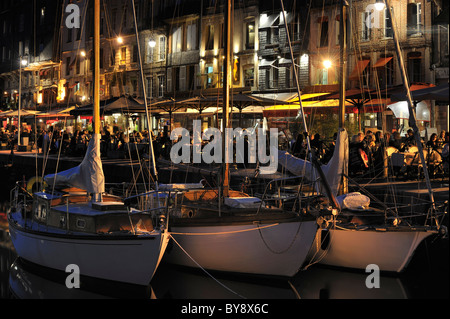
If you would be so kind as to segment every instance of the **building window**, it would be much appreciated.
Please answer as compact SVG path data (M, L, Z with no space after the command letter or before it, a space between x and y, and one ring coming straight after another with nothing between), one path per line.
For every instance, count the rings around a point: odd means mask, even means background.
M45 22L45 16L46 8L44 7L41 8L40 17L40 25L43 25Z
M151 47L150 43L149 43L151 39L148 39L148 41L146 41L146 48L145 59L145 63L152 63L153 61L154 52L154 48L152 47Z
M147 77L147 90L146 94L147 92L147 97L151 99L152 97L153 99L153 78L151 77Z
M133 45L133 57L132 59L133 63L139 62L138 61L138 47L137 45Z
M407 36L421 35L423 31L422 18L421 5L423 4L419 3L409 3L407 7Z
M409 82L412 83L422 82L422 76L421 72L422 66L421 67L422 61L421 52L412 52L408 54L408 72Z
M211 64L206 64L205 67L205 72L207 76L207 80L206 87L209 88L213 88L214 86L214 80L213 65Z
M254 85L254 68L252 67L250 68L246 68L244 71L244 86L249 87L253 87Z
M337 19L336 18L335 25L335 45L340 45L340 21Z
M66 59L66 76L69 76L70 74L70 65L71 59L72 58L68 57Z
M268 39L270 44L278 44L279 42L279 29L277 28L270 28L268 32L270 36L270 39Z
M163 97L164 95L164 85L165 79L164 75L159 75L158 78L158 97Z
M321 85L327 85L328 83L328 69L324 68L323 69L319 69L318 78L318 84Z
M361 13L361 41L369 41L370 39L371 23L370 16L371 12L365 12Z
M389 16L387 8L385 8L384 13L384 37L388 38L392 38L393 36L392 22ZM391 11L392 15L394 14L393 9L393 7L391 7Z
M246 24L246 49L254 49L255 45L255 25L254 21L253 21Z
M80 59L78 58L76 58L76 74L80 74Z
M165 60L166 50L165 42L166 40L165 36L161 36L159 40L159 57L161 61Z
M172 37L172 53L181 52L182 48L183 41L182 40L182 27L180 26L173 30Z
M208 25L206 31L206 39L205 50L213 50L214 48L214 25Z
M225 24L223 23L221 23L220 30L219 44L219 48L224 48L225 46Z
M122 47L121 50L120 63L122 64L126 64L127 55L127 51L126 47Z
M187 27L187 51L196 50L197 48L197 25L195 24L189 24Z

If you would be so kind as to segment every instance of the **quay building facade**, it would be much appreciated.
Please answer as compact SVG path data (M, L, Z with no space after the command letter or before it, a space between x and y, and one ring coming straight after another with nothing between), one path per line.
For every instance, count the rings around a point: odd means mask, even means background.
M171 109L162 101L219 96L223 91L224 54L225 40L224 1L216 0L135 0L133 9L132 1L110 0L101 2L101 99L106 100L128 95L142 104L145 89L149 106L156 105L151 119L153 126L162 130L166 125L189 127L190 120L201 116L205 126L220 126L221 107L194 105ZM340 52L340 0L292 0L284 1L284 15L278 1L236 0L233 4L231 28L231 91L236 94L250 94L290 102L297 100L296 73L301 91L307 116L312 124L311 130L329 138L337 127L337 110L335 94L339 92ZM89 116L68 117L68 110L93 103L93 1L79 0L34 0L30 1L2 1L0 5L0 85L1 93L0 106L2 111L18 109L19 98L23 109L45 112L47 116L40 119L44 126L64 119L65 123L89 125ZM345 63L346 115L350 130L390 131L408 127L408 121L399 114L402 105L391 99L391 94L399 93L402 83L393 40L393 24L385 9L375 9L375 0L349 0L345 9L346 45ZM390 0L408 78L412 90L448 83L448 2L439 0ZM247 127L265 119L269 125L293 131L301 129L298 114L299 103L284 104L263 107L249 107L241 110L233 109L233 124ZM448 130L448 102L424 101L417 106L420 129ZM146 129L146 122L142 113L133 116L114 115L102 118L105 125L132 126L137 129ZM79 8L80 28L67 28L66 21L71 13L66 10L71 3ZM15 123L13 119L1 118L2 124ZM144 84L141 80L139 56L142 62ZM137 23L138 37L136 37L135 16ZM288 38L293 52L292 60Z

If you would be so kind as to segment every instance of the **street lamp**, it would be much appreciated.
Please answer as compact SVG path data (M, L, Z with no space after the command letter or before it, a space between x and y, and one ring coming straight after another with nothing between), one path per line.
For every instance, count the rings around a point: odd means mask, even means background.
M376 0L375 7L376 10L378 11L382 11L385 7L385 5L384 0Z
M25 67L27 64L28 63L26 58L24 57L20 57L19 70L19 93L18 99L19 97L18 110L18 151L21 144L21 117L20 112L21 108L22 90L22 67Z
M120 45L121 44L123 43L123 39L120 35L117 39L117 41Z
M332 66L332 62L329 60L324 60L323 63L324 68L328 69Z

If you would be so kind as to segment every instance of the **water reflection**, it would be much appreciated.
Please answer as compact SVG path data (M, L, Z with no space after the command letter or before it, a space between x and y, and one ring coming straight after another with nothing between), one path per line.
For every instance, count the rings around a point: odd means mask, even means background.
M9 288L13 298L24 299L101 299L122 298L157 299L151 287L144 289L140 287L135 288L128 287L124 290L122 285L115 283L107 284L95 279L81 280L80 289L70 289L65 286L65 276L61 276L58 272L46 269L44 274L41 269L37 269L37 267L29 265L18 257L11 266L9 273Z
M392 299L408 299L408 294L400 278L381 276L380 280L381 284L379 288L368 289L365 285L367 274L357 273L316 267L300 273L289 281L285 281L243 277L235 278L231 275L219 274L213 274L214 279L202 271L163 265L158 271L152 282L152 286L159 298L188 299L238 299L242 298L251 299Z

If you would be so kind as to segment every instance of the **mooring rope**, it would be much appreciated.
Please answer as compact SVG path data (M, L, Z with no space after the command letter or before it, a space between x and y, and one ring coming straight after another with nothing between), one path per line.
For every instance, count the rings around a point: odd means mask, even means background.
M277 226L279 225L279 223L275 223L275 224L268 225L266 226L249 229L240 230L221 232L199 233L180 233L171 231L171 234L178 235L200 236L209 235L219 235L228 234L241 233L245 232L254 231L266 228Z
M294 243L298 237L300 232L301 227L303 222L299 222L299 226L298 227L295 235L290 243L286 249L280 251L276 251L271 248L265 240L261 231L264 227L258 227L259 233L262 240L267 249L274 254L282 254L286 252L291 249Z
M178 243L172 235L172 233L171 232L170 236L173 240L178 246L194 263L210 277L220 285L227 290L243 299L247 299L245 297L239 294L223 284L213 276L197 262L195 261L193 257L189 255L187 251Z

